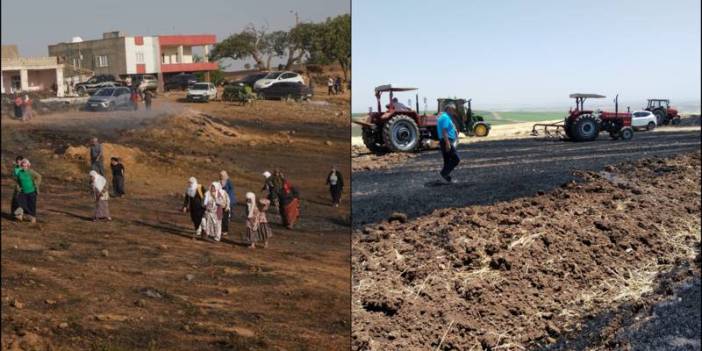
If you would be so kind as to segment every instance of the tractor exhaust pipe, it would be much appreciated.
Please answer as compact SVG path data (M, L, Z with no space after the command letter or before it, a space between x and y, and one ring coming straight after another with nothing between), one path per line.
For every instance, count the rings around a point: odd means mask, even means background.
M416 108L416 112L419 113L419 104L418 95L417 93L415 98Z

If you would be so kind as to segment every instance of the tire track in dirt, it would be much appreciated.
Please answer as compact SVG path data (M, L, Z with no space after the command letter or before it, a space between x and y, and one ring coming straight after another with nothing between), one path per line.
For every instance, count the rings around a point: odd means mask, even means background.
M441 158L437 151L427 151L395 168L370 172L354 172L352 176L353 184L352 216L354 228L387 219L390 214L397 211L406 213L410 217L420 216L438 208L459 207L477 204L487 204L535 194L539 191L547 191L575 178L573 170L598 170L608 164L654 156L670 156L700 148L700 130L659 133L637 133L632 141L627 143L610 140L604 136L591 143L575 143L531 138L481 142L458 146L462 162L453 174L456 184L444 186L427 186L439 179L438 172L441 166Z

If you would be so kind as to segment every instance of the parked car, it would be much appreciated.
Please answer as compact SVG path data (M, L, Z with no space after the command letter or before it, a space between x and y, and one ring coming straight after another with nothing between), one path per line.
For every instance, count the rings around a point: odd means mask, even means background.
M233 81L228 82L227 85L239 85L241 84L246 85L252 88L253 90L254 85L258 80L262 79L270 73L268 72L260 72L262 73L257 73L249 75L239 80Z
M653 112L647 111L636 111L632 113L632 127L636 129L641 129L652 130L657 127L657 116Z
M74 85L74 89L78 94L82 96L92 94L98 90L102 88L109 87L115 87L120 85L119 81L112 75L95 75L90 78L84 82L77 83Z
M280 83L276 83L267 87L257 91L257 95L262 99L282 99L307 100L312 97L312 90L307 86L298 82L284 82Z
M85 107L88 111L103 110L114 110L120 108L128 108L132 109L136 107L131 100L131 92L129 88L123 87L108 87L97 90L88 100Z
M199 101L206 102L210 100L214 100L217 94L217 90L214 84L205 82L198 82L190 87L187 92L186 99L188 101Z
M164 86L164 91L175 90L187 90L191 86L196 83L197 83L197 79L195 75L191 74L182 73L170 77L165 81Z
M301 75L297 73L288 71L276 71L269 73L261 79L257 80L254 84L254 89L257 90L266 88L278 83L286 82L299 83L304 84L304 81Z
M140 81L139 90L143 92L148 90L149 91L156 91L158 88L158 79L153 75L143 75L140 79Z

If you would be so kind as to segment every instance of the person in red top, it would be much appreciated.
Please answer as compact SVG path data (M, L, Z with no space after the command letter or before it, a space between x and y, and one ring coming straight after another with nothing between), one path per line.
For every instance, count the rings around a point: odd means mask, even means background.
M139 95L139 91L137 88L133 87L132 88L131 92L131 96L130 98L133 105L133 109L136 110L138 110Z

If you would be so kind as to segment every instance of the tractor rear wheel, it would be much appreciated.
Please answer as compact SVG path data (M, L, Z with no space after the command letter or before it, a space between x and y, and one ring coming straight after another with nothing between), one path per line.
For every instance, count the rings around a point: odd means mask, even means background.
M473 127L473 132L474 136L479 137L484 137L488 135L489 130L485 124L483 123L478 123Z
M657 125L666 125L667 123L667 118L666 113L662 110L657 110L653 112L657 119Z
M596 139L599 133L599 124L597 119L591 115L587 114L584 114L577 117L573 122L571 126L571 137L573 141L592 141Z
M392 151L401 152L409 152L414 150L419 144L419 129L414 119L406 115L396 115L389 120L385 125L383 129L383 139L385 146Z
M632 139L634 134L633 129L629 127L625 127L620 130L619 134L622 140L627 141L631 140Z
M376 139L375 134L372 129L367 128L363 128L362 133L362 137L364 144L369 151L376 153L384 151L382 145L379 145Z

